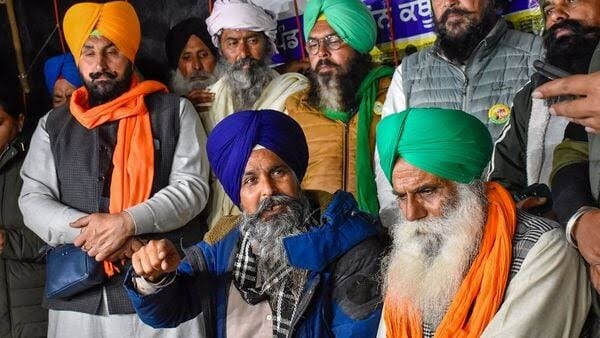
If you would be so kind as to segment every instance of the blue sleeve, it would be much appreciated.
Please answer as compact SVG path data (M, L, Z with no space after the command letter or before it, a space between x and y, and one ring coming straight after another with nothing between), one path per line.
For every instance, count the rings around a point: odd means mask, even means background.
M200 264L200 270L191 266L187 257L179 266L174 281L170 284L162 288L156 293L144 296L138 293L134 287L132 278L133 274L132 268L129 270L125 278L124 285L137 314L143 322L155 328L170 328L175 327L182 323L195 317L202 312L202 306L204 298L209 296L207 282L210 278L209 273L202 266L206 267L206 263L202 258ZM196 247L200 247L197 243Z
M378 280L380 265L380 256L383 246L381 242L374 236L357 245L344 255L338 262L334 272L333 293L331 309L332 316L331 331L335 337L375 337L377 332L382 310L382 303L381 290Z

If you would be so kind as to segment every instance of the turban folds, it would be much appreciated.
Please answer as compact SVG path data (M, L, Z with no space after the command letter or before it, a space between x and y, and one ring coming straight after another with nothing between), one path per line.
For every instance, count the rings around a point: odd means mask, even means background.
M180 56L190 37L193 35L197 36L210 50L214 57L217 57L218 53L214 45L212 44L210 35L208 34L205 21L200 18L189 18L175 25L169 32L166 39L166 53L168 58L169 66L173 69L177 68Z
M271 47L273 52L277 51L275 42L277 30L277 23L274 18L264 9L254 4L246 2L245 0L216 0L211 14L206 20L208 32L212 38L213 43L217 48L219 45L219 34L224 29L241 29L264 33L270 41Z
M377 37L377 30L375 20L364 3L360 0L310 0L307 4L304 13L304 24L305 40L307 40L312 30L320 15L324 14L328 23L337 34L354 49L363 54L367 53L374 47Z
M397 159L402 158L410 164L424 171L445 179L462 183L469 183L475 179L481 178L482 172L487 165L491 157L493 146L491 137L485 125L475 117L462 111L436 108L411 108L400 113L390 115L381 120L377 128L377 147L380 158L380 163L386 177L390 183L393 168Z
M63 78L75 88L81 87L82 83L78 69L71 53L65 53L49 58L44 66L45 83L51 97L53 94L53 90L56 82L59 78Z
M63 25L65 37L71 51L75 57L76 63L78 62L82 47L93 31L98 31L100 35L113 42L118 49L133 63L141 40L140 24L136 13L132 5L124 1L114 1L102 4L96 3L79 3L74 5L67 10L63 21Z
M297 122L290 117L278 111L270 110L257 110L255 111L244 111L232 114L218 123L210 134L207 141L207 154L212 169L222 185L225 191L235 205L240 206L240 193L242 178L249 158L255 146L259 145L271 151L281 158L294 172L299 181L303 179L308 163L308 148L304 134Z

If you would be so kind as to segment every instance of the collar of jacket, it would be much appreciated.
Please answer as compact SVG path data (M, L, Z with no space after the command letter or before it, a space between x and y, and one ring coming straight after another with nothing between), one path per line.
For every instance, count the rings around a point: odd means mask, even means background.
M496 48L499 41L506 33L508 29L508 26L505 20L501 17L500 17L493 28L487 35L474 49L466 64L471 63L475 55L477 55L477 58L483 58ZM440 52L439 49L438 40L435 41L434 47L430 51L430 53L434 54L441 58L446 59Z
M10 160L14 158L18 155L26 152L26 144L21 136L17 136L17 138L10 143L8 147L0 156L0 169L2 169Z
M328 265L333 262L357 244L369 237L377 235L380 230L378 221L365 213L359 211L355 200L350 193L339 191L334 194L333 198L321 214L321 226L304 233L284 238L283 243L291 266L312 271L321 271Z

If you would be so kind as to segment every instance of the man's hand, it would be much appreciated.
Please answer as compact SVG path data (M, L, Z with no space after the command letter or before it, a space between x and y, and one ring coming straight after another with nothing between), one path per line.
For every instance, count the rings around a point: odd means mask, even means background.
M126 212L122 212L118 214L98 213L88 215L81 218L70 224L71 227L77 228L81 228L81 234L75 238L73 244L78 247L87 252L89 256L93 257L98 261L104 260L115 253L118 249L122 247L129 238L135 234L135 229L131 216Z
M5 232L4 230L0 230L0 254L1 254L4 248L5 244L5 239L6 237Z
M560 116L565 116L574 122L582 125L586 127L586 131L596 133L600 133L600 72L596 72L588 75L576 75L552 81L537 88L532 94L533 98L545 99L550 97L572 95L577 96L577 98L552 105L550 109L550 113Z
M132 265L136 274L152 282L160 280L165 274L176 270L181 259L177 250L173 243L165 239L160 240L152 240L132 255Z
M583 257L592 267L600 264L600 210L593 210L585 213L579 218L575 226L574 235L579 251Z
M111 255L107 258L105 260L112 262L131 258L135 252L139 250L144 244L140 240L135 237L129 237L125 244L118 249Z
M193 104L198 112L208 111L210 107L209 103L213 102L214 98L215 98L215 94L211 92L206 89L192 89L186 96Z

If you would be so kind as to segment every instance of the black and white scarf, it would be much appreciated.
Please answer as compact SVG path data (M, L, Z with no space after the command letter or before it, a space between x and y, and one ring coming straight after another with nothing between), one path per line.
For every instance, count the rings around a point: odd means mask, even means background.
M272 276L270 280L266 281L262 281L262 285L257 286L257 263L256 256L252 251L248 233L242 235L241 245L235 259L233 270L234 284L241 294L243 299L248 303L254 305L264 300L268 300L273 313L273 336L279 338L290 337L292 325L292 320L296 314L300 297L300 292L296 292L296 297L292 291L288 276L294 271L294 268L286 264L280 267Z

